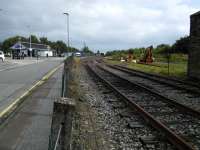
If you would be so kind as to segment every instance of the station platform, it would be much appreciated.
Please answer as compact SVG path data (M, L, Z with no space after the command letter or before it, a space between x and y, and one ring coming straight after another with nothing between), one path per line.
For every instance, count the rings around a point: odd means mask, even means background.
M44 84L40 86L36 89L25 99L23 103L13 116L12 116L4 123L0 129L0 149L3 150L44 150L48 149L49 136L50 132L52 115L53 111L53 104L54 100L60 97L61 93L62 71L63 67L60 67Z

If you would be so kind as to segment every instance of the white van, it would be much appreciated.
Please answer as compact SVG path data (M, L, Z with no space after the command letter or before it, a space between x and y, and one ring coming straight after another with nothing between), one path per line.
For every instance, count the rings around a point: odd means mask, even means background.
M76 52L75 55L77 57L81 57L81 53L80 52Z
M5 59L5 57L3 51L0 51L0 58L2 61L2 63Z

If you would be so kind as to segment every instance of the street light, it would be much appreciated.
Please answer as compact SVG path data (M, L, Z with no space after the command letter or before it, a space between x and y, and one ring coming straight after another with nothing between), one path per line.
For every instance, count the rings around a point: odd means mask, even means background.
M70 48L69 39L69 13L62 13L67 16L67 41L68 53L69 51L69 46Z
M32 48L31 41L32 43L31 38L31 30L30 33L30 42L29 40L30 44L30 48L29 48L31 59L32 57ZM30 28L30 25L27 25L27 27L30 31L31 26Z

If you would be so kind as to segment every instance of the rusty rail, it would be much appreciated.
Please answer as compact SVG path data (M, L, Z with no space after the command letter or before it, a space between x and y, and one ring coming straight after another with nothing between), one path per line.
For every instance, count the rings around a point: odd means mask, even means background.
M154 74L141 71L132 69L118 65L115 65L105 64L109 67L125 72L129 74L135 75L138 76L152 80L159 83L164 84L180 89L187 91L191 93L200 94L200 86L196 84L190 82L186 82L181 80L176 79L163 76ZM188 86L194 87L194 88L192 89L181 86L176 85L176 84L164 81L161 80L166 80L168 81L175 82L187 85ZM196 88L196 90L194 89L195 88ZM156 78L158 79L155 79Z
M167 127L159 121L157 120L151 115L147 112L141 107L132 101L125 95L122 93L110 83L97 74L92 67L88 65L89 66L87 66L90 71L101 80L104 84L110 88L124 100L132 107L136 108L141 116L145 119L144 120L157 130L158 130L163 133L166 137L174 146L180 150L194 150L194 148L183 139L176 134L174 133ZM126 79L121 78L124 80ZM105 70L105 71L109 72L106 70ZM111 73L110 71L109 73Z
M123 80L130 82L130 83L135 85L143 89L144 89L149 92L154 94L155 95L156 95L164 100L165 102L170 103L176 107L177 107L182 110L186 112L185 113L191 114L196 116L196 117L200 118L200 112L187 106L177 102L176 101L172 99L162 95L155 91L142 85L137 83L133 83L127 79L124 79L124 78L117 75L113 73L98 65L97 66L105 71L106 71L115 76Z

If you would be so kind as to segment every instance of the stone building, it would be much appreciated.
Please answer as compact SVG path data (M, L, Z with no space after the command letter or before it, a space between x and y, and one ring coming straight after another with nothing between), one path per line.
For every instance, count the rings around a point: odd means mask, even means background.
M189 53L188 70L188 76L191 78L198 79L199 81L200 77L200 11L196 13L191 15L190 18L190 46Z

